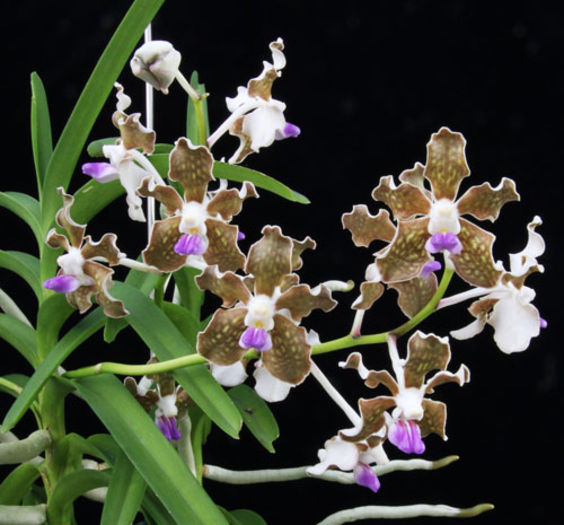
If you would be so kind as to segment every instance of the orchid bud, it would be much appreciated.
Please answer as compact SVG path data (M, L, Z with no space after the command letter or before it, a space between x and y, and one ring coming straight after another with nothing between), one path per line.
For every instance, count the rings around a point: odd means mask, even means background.
M130 66L134 75L166 94L168 94L168 88L174 80L178 72L178 68L181 60L181 54L167 41L154 40L146 43L136 50L135 54L130 62Z

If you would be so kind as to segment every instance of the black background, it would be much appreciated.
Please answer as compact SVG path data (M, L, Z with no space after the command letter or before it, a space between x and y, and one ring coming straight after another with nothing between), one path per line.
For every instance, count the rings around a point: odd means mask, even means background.
M496 224L483 226L498 234L493 256L507 262L507 253L521 250L526 240L526 225L536 213L545 220L540 231L546 239L545 274L532 276L527 283L538 291L535 303L550 325L525 353L506 356L494 346L491 329L469 342L453 342L453 370L463 361L472 369L472 382L462 388L448 384L437 391L436 398L449 403L448 442L429 436L427 458L459 453L461 460L441 471L391 474L382 478L382 489L375 495L365 489L312 480L275 485L232 487L206 481L211 497L227 508L253 508L271 524L313 524L332 512L351 506L432 503L468 506L481 502L494 502L497 510L473 519L477 525L500 523L560 524L562 383L560 282L562 181L562 13L553 2L409 1L344 2L333 8L321 2L239 2L226 6L169 0L153 23L154 38L169 39L183 54L181 69L187 76L196 68L207 86L212 130L227 116L224 99L262 70L262 59L270 60L267 44L280 35L285 40L288 63L272 94L287 104L286 118L303 129L300 138L277 143L243 164L269 173L312 199L309 207L287 202L262 192L260 200L248 202L237 221L247 235L246 248L259 237L263 224L280 224L286 234L300 239L310 234L318 243L317 251L307 253L301 279L313 285L328 279L353 279L359 284L373 251L354 247L339 218L359 202L378 210L369 195L381 175L397 174L425 158L425 143L443 125L465 134L472 177L462 187L489 181L496 186L503 175L515 179L523 202L507 204ZM88 75L130 2L8 2L4 14L2 95L4 123L2 190L33 191L34 178L29 137L29 73L35 69L46 84L55 136L59 134ZM311 377L282 403L271 406L282 429L274 457L264 450L245 429L236 442L214 429L205 452L206 461L230 468L284 467L315 463L317 451L328 437L350 424ZM68 369L105 360L143 363L148 353L134 336L119 338L116 345L105 349L99 337L64 363ZM144 244L144 225L128 223L123 200L90 225L95 236L109 229L120 233L120 248L134 258ZM159 142L172 142L184 133L185 95L174 85L168 97L157 95L155 125ZM339 307L329 314L313 314L304 324L327 340L348 333L353 316L349 308L355 294L342 295ZM340 371L336 364L347 355L344 351L315 359L352 404L360 396L370 396L353 373ZM402 319L391 291L367 313L364 333L386 330ZM9 213L2 210L3 249L32 249L32 236ZM426 321L420 328L442 335L471 321L463 304ZM86 435L102 430L89 409L78 400L69 400L68 429ZM133 110L143 111L142 86L126 69L119 79L134 99ZM7 272L1 271L2 288L26 302L31 293ZM110 122L113 95L91 135L92 139L115 134ZM384 346L364 349L370 368L388 367ZM2 372L31 372L5 348ZM100 505L85 503L78 523L97 523ZM237 139L226 137L214 149L215 158L232 155ZM24 420L15 432L21 435L32 429L31 420ZM75 190L84 180L78 168L70 189ZM417 524L437 523L437 518L419 518ZM452 290L465 289L458 279Z

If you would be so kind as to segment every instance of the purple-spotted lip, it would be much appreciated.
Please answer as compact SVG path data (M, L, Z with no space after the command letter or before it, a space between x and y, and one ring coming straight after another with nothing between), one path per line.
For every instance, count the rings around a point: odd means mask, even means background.
M183 234L178 240L175 245L174 248L175 253L182 255L201 255L205 252L207 247L205 241L200 235L196 234Z
M106 162L95 162L91 163L86 163L82 165L82 173L88 175L94 179L98 182L103 183L109 182L118 178L119 174L111 164Z
M354 469L354 478L356 483L361 486L366 487L375 492L379 490L381 485L379 479L369 465L362 463L358 463Z
M176 417L170 417L162 416L157 419L156 424L159 429L163 434L168 441L178 440L182 437L177 427L176 421Z
M462 245L456 234L449 232L437 232L430 237L425 244L425 249L430 253L437 253L445 250L455 255L462 251Z
M404 453L413 454L422 454L425 450L425 445L422 439L420 427L415 421L409 420L399 420L392 424L388 432L388 440Z
M272 347L272 342L270 334L264 328L259 328L247 327L239 339L239 346L245 349L253 348L260 352L269 351Z
M44 288L52 290L59 293L70 293L76 291L80 286L80 281L75 277L71 275L62 274L46 280L42 283Z
M301 132L300 128L294 124L286 122L285 127L280 130L276 130L275 138L278 140L282 140L288 138L295 138L299 136Z

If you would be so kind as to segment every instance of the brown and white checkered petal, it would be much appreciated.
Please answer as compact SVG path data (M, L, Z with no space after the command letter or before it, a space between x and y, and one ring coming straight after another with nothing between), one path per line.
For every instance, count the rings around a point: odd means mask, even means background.
M276 301L275 308L277 310L288 309L294 321L300 322L302 318L307 316L315 309L320 309L326 312L330 311L337 305L337 301L332 298L331 291L323 285L318 286L312 291L309 285L301 284L290 288Z
M316 242L309 236L301 241L295 239L291 239L293 244L292 255L292 271L295 271L299 269L303 266L303 261L301 255L306 249L310 249L314 250L316 247Z
M518 289L520 289L524 284L529 275L539 272L541 273L544 272L544 267L541 265L535 265L529 267L523 275L515 276L509 273L504 273L501 279L501 283L504 284L510 283Z
M356 435L351 436L341 433L340 436L343 440L354 442L364 440L380 430L384 426L385 422L384 412L396 405L395 401L393 397L385 396L380 396L372 399L360 399L358 403L360 412L362 417L362 427Z
M462 386L470 380L470 370L465 365L461 365L456 373L445 371L441 371L434 375L427 383L425 387L425 394L432 393L436 387L442 384L451 382Z
M158 385L159 391L161 397L174 394L176 389L175 380L172 374L168 372L155 374L155 380Z
M283 293L289 289L293 286L295 286L299 284L299 277L297 274L293 273L285 276L284 276L280 285L280 289L282 293ZM254 290L254 278L253 280L253 287L249 289Z
M371 370L368 374L365 380L365 385L370 388L375 388L381 384L385 386L390 392L394 398L399 392L399 387L396 381L390 373L386 370L377 371Z
M70 251L70 245L66 236L58 233L54 227L48 233L45 240L46 244L52 248L57 249L62 248L66 251Z
M237 244L237 238L238 230L237 226L227 224L219 220L209 219L205 221L207 232L207 236L209 243L207 250L203 255L204 259L208 265L212 265L217 264L221 272L230 271L235 271L243 267L246 259Z
M280 228L277 226L265 226L262 231L263 237L251 246L247 259L245 270L246 274L252 274L255 278L255 294L265 294L271 296L276 286L280 285L284 277L291 272L292 268L291 262L291 258L293 247L292 241L289 237L282 235Z
M218 271L217 266L207 266L201 274L195 278L196 285L202 290L207 290L222 298L223 302L222 307L231 307L238 301L247 304L251 295L242 278L234 273L229 271L222 274Z
M457 201L457 210L460 215L468 214L480 220L484 220L488 219L493 222L498 218L501 207L506 203L512 201L519 201L520 197L516 190L515 184L513 180L504 177L500 183L495 189L487 182L479 186L474 186L467 190L465 194Z
M437 278L433 272L424 278L420 277L416 277L407 281L390 283L389 288L395 289L398 293L398 305L404 314L410 318L419 312L431 299L435 293L438 285Z
M303 327L297 326L289 319L279 314L274 314L274 327L270 333L272 341L272 349L262 353L262 362L269 372L275 377L281 380L295 385L301 383L309 373L311 363L310 359L311 347L307 343L307 332Z
M450 131L447 127L442 127L438 132L433 134L427 145L427 160L424 171L424 175L431 183L434 199L437 200L444 198L454 201L456 197L461 180L470 174L470 171L465 158L465 149L466 141L462 134Z
M164 272L172 272L183 266L186 261L187 256L178 254L174 251L174 247L181 235L179 228L181 217L177 216L155 222L151 234L149 244L142 253L144 262L155 267Z
M237 150L230 161L236 164L241 162L250 154L254 152L251 146L252 142L252 138L248 135L243 132L244 115L235 121L231 126L229 130L230 134L239 138L240 142L239 146Z
M213 198L208 204L206 210L209 215L214 215L219 214L224 220L229 221L236 215L240 213L244 200L251 197L258 198L258 195L253 184L249 182L245 182L243 187L240 191L234 188L228 190L226 189L218 191Z
M72 292L66 294L67 301L72 307L76 309L82 314L86 312L92 305L91 296L97 293L98 290L96 285L91 285L89 286L81 286L76 290Z
M271 93L273 82L278 78L279 74L276 69L272 68L263 71L260 76L250 80L247 87L249 96L253 97L257 96L268 102L271 98Z
M135 113L118 120L118 126L120 133L123 146L127 149L134 149L141 148L144 153L149 154L153 153L156 138L156 134L154 131L147 128L140 123L140 113Z
M153 197L166 207L166 211L170 216L177 210L181 210L183 205L183 201L179 194L172 186L156 185L152 183L150 177L145 177L137 191L142 197Z
M142 395L138 394L137 388L137 384L132 377L125 377L124 384L127 389L135 398L141 405L145 411L149 412L158 401L159 397L157 393L153 390L148 390L146 394Z
M124 307L122 301L116 299L109 294L109 290L112 285L112 277L114 271L99 263L91 261L86 261L83 266L84 273L93 279L96 283L89 288L93 289L96 295L96 301L103 309L106 316L116 318L125 316L129 313Z
M451 259L459 276L473 286L489 288L495 286L498 282L502 273L495 265L492 254L492 246L495 239L494 235L462 218L459 220L461 227L458 237L462 245L462 251L456 255L451 255Z
M424 411L424 415L421 421L418 422L421 432L422 438L432 433L435 433L443 439L446 440L446 434L445 434L447 410L446 404L432 400L424 399L422 402L422 407Z
M404 369L405 387L408 388L412 387L419 388L424 384L425 376L430 372L434 370L445 370L450 360L450 350L447 338L441 338L431 334L426 334L418 331L411 336L408 342L408 353Z
M107 233L97 242L93 242L90 236L86 236L81 250L81 254L85 260L91 259L94 257L102 257L106 259L110 265L118 265L124 254L118 250L116 243L117 237L114 233Z
M411 184L415 186L421 190L429 200L432 200L432 193L425 188L424 165L417 161L412 168L404 170L399 176L399 181Z
M82 242L85 230L85 226L77 223L70 217L70 209L74 201L74 197L66 193L62 187L58 187L57 192L63 197L63 207L59 209L56 215L56 223L67 232L71 246L78 248Z
M420 274L423 267L432 258L425 249L426 240L429 238L428 227L429 218L421 218L408 221L400 221L398 225L397 233L390 246L380 255L376 259L376 263L381 276L381 282L392 282L405 281L416 277Z
M373 190L372 195L374 200L383 202L391 209L395 219L409 219L419 215L426 215L430 212L431 206L431 202L421 189L409 183L402 183L396 188L392 176L381 177L379 185Z
M352 305L351 308L355 310L367 310L371 308L375 301L381 297L384 292L384 287L381 283L375 282L371 282L367 281L360 284L360 295L355 301Z
M227 310L220 309L216 311L212 319L204 331L198 334L197 347L198 353L213 363L218 365L225 366L233 364L240 360L247 351L239 345L239 340L245 328L244 319L247 312L246 308L236 308Z
M353 241L356 246L362 246L367 247L375 240L383 240L390 243L396 233L396 227L392 222L388 211L381 209L376 216L370 214L366 205L355 205L352 211L343 215L342 220L343 228L347 229L351 232Z
M184 187L184 200L191 201L203 202L209 182L215 180L212 173L213 158L209 150L206 146L193 146L186 138L182 137L176 141L174 149L170 152L169 173L168 175L171 180L179 182Z

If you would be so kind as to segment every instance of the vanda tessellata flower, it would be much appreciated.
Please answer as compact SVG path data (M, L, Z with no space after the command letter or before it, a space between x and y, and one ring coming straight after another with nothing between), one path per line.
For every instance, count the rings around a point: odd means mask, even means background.
M118 250L116 243L116 234L107 233L97 242L93 242L89 236L84 237L86 227L73 221L70 216L70 212L74 199L71 195L66 194L62 188L58 188L58 192L63 198L63 207L57 212L56 219L57 224L66 231L67 236L58 233L53 227L46 236L46 243L52 248L62 248L67 252L57 258L57 262L60 268L57 276L45 281L43 287L65 294L70 305L83 313L92 306L91 296L94 295L98 304L103 307L105 314L110 317L121 317L127 314L122 302L112 297L109 292L112 282L113 270L93 260L100 258L112 265L119 264L120 260L125 255Z
M283 235L278 226L262 228L263 237L250 248L245 268L248 277L243 278L231 272L220 273L215 266L206 268L196 280L198 286L221 297L225 308L217 310L206 329L198 335L198 352L215 365L232 368L228 370L216 367L211 369L219 380L230 381L229 376L233 373L241 381L246 377L239 362L250 348L260 352L260 361L255 371L256 391L268 401L277 401L285 398L292 386L302 382L310 370L311 339L305 329L298 324L316 307L329 312L336 304L329 289L322 284L312 289L307 285L299 283L299 277L293 272L301 266L300 254L306 248L316 245L308 238L301 243Z

